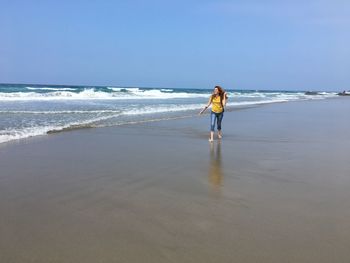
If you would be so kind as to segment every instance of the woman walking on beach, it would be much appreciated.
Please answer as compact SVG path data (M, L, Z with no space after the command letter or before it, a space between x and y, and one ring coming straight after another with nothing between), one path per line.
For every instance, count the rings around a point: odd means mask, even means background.
M211 123L210 132L210 136L209 141L213 143L213 139L215 127L215 122L217 123L218 137L220 139L222 138L221 125L221 124L223 117L224 112L224 108L226 105L227 94L226 93L220 86L215 86L215 87L212 94L209 99L208 103L205 107L199 114L202 114L212 103L212 107L210 117L210 125Z

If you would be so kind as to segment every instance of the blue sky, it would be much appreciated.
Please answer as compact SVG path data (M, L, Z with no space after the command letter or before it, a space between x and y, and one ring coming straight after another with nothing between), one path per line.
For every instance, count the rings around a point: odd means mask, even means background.
M103 85L184 88L211 88L218 83L228 89L275 89L298 90L350 90L350 1L341 0L279 1L219 1L151 1L38 1L0 0L0 83L29 83L87 85Z

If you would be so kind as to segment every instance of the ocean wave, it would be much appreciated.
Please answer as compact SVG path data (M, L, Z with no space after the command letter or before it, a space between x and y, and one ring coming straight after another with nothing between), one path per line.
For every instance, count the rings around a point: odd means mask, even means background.
M0 92L0 101L39 101L62 100L122 100L163 99L186 99L207 98L211 95L211 90L202 90L160 89L137 88L111 87L80 88L52 87L26 87L26 91ZM315 96L306 95L301 92L294 92L252 91L227 91L229 98L241 100L263 100L273 98L286 98L292 100L300 98L301 99L307 98L310 99L316 98ZM336 96L336 93L330 93L324 92L317 95L317 98L321 97L327 97Z
M255 105L269 104L278 103L287 102L291 100L281 99L276 99L274 100L270 100L252 101L247 101L235 102L231 102L227 103L228 108L229 107L242 106L257 106Z
M115 87L107 87L108 90L113 90L111 91L119 92L123 90L123 88Z
M166 99L189 98L195 98L208 97L208 94L203 94L180 92L164 92L160 90L154 89L148 90L144 90L137 88L126 88L126 92L120 92L122 89L115 92L108 92L100 91L92 89L85 89L79 92L63 91L58 91L42 93L32 92L14 92L10 93L0 92L0 101L19 101L34 100L32 101L41 100L119 100L148 99Z
M141 108L125 110L124 112L116 111L117 110L89 111L0 111L2 113L40 114L51 114L86 113L107 113L108 115L97 117L82 121L75 121L62 125L43 125L41 126L1 130L0 133L0 143L32 137L37 136L71 130L86 128L103 127L103 122L116 117L120 118L121 115L127 116L132 115L147 115L160 113L177 112L201 109L202 105L196 104L192 104L190 105L175 105L169 106L165 105L157 106L145 106ZM134 122L132 121L124 121L124 123Z
M3 143L15 140L17 140L37 136L58 132L63 131L76 129L80 128L91 128L96 127L94 124L108 119L116 117L121 114L118 114L106 116L99 117L84 121L77 121L68 123L64 125L47 125L30 127L15 129L6 129L0 131L0 143Z
M54 129L56 127L52 126L42 126L40 127L34 127L19 129L8 129L1 131L0 132L0 143L3 143L15 140L23 139L25 138L37 136L46 134L50 129Z
M146 106L142 108L134 109L129 110L122 113L122 115L144 115L160 113L177 112L196 110L200 109L204 105L200 104L190 104L188 105L174 105L170 106L170 107L166 105L160 106Z
M127 116L139 116L137 122L148 121L152 121L160 116L165 119L177 115L187 115L180 112L187 112L194 116L195 112L203 108L207 101L206 99L192 104L168 104L138 105L137 103L121 110L114 109L92 110L42 110L1 110L0 114L56 114L62 124L58 125L45 125L22 128L9 128L4 130L0 130L0 143L25 138L57 132L84 128L103 127L106 123L116 125L121 122L130 123ZM276 94L276 96L257 100L248 101L244 99L240 101L235 98L229 98L227 105L228 110L237 107L253 106L258 105L303 100L324 99L333 94L328 94L325 96L308 96L293 93L293 95L289 94ZM69 121L70 117L64 114L72 115L75 114L74 121ZM151 115L155 115L150 117L142 117L142 115ZM131 90L134 92L144 92L139 90ZM48 116L48 120L52 120L52 116ZM84 115L85 114L94 114L94 116ZM62 113L62 118L58 115ZM84 118L84 120L76 120L79 119ZM209 97L206 93L205 97ZM176 113L174 114L166 114L168 113ZM135 119L134 117L130 119Z
M0 111L0 114L92 114L111 113L121 113L121 111L119 110L68 110L48 111L35 111L27 110L29 111L20 110L22 111L12 110L8 110L4 111Z
M31 90L43 90L58 91L74 91L77 89L71 88L62 88L64 87L60 88L44 87L26 87L26 89Z

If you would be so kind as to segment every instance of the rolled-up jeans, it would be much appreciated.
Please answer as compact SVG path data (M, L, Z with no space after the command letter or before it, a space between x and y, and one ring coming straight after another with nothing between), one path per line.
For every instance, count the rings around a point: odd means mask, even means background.
M224 112L218 113L214 113L216 112L211 111L210 122L211 120L210 125L210 130L213 131L215 130L215 121L217 124L217 130L220 131L221 129L221 123L223 118Z

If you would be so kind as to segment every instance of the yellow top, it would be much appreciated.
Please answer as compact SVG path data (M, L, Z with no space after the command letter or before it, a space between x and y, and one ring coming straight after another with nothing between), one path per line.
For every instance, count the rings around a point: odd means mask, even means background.
M223 112L223 108L221 104L221 100L220 96L213 96L212 101L212 111L216 113L220 113Z

